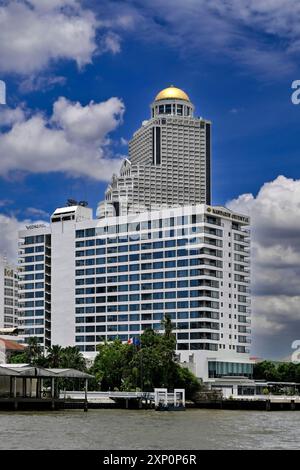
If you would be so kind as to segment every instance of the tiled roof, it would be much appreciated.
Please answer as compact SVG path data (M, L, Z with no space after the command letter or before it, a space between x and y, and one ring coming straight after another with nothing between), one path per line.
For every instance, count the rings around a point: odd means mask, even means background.
M8 340L0 337L0 345L4 343L5 349L11 351L24 351L26 347L12 340Z

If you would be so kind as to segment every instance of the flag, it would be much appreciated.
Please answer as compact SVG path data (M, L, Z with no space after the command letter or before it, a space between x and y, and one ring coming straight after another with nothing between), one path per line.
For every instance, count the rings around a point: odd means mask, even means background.
M140 339L135 337L131 337L131 339L130 337L127 343L130 344L132 344L136 346L139 346L140 344Z

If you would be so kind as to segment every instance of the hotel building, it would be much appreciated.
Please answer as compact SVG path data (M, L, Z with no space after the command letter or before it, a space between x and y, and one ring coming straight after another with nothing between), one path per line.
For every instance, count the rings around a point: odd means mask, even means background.
M178 359L205 380L224 375L251 375L252 366L249 360L250 326L249 218L225 208L210 206L210 184L206 183L210 175L210 133L208 121L193 118L193 106L182 91L171 87L158 95L152 107L152 119L135 134L130 146L132 159L136 158L134 179L130 161L125 160L119 177L115 176L106 193L106 200L98 206L98 219L93 219L92 210L79 204L56 209L52 215L49 226L31 226L20 232L20 322L24 337L37 336L43 345L59 344L63 346L76 345L89 358L95 357L97 343L118 338L124 341L140 335L143 330L150 328L160 331L162 318L167 314L172 320L177 341ZM183 135L191 120L188 134L194 143L181 154L174 138L171 151L168 145L168 126L177 126L177 134L182 121ZM160 127L160 161L157 161L156 127ZM164 179L164 171L175 180L176 191L171 191L172 180ZM184 171L177 171L176 161L184 166ZM145 190L145 183L151 188L149 195ZM174 162L168 164L174 151ZM128 174L122 174L127 165ZM206 175L202 182L201 173Z

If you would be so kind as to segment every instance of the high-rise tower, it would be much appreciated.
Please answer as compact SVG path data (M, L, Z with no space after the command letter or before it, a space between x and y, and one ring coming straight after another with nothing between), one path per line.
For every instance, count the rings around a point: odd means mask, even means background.
M211 203L211 122L202 118L194 117L194 107L186 93L178 88L172 86L159 92L151 106L151 117L148 121L144 121L141 128L135 132L133 137L129 144L129 159L125 159L122 165L119 176L114 175L111 182L106 191L105 200L99 204L97 214L99 218L122 215L166 208Z

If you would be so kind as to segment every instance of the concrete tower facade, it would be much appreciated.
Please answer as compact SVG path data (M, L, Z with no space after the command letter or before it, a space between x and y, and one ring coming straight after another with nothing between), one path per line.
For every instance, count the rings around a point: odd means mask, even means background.
M105 195L105 201L99 204L97 214L98 218L123 215L161 209L211 203L211 122L201 118L194 117L194 107L186 93L179 89L172 86L161 91L156 97L151 106L151 117L149 121L144 121L141 128L137 130L129 144L129 158L124 160L119 176L114 175Z

